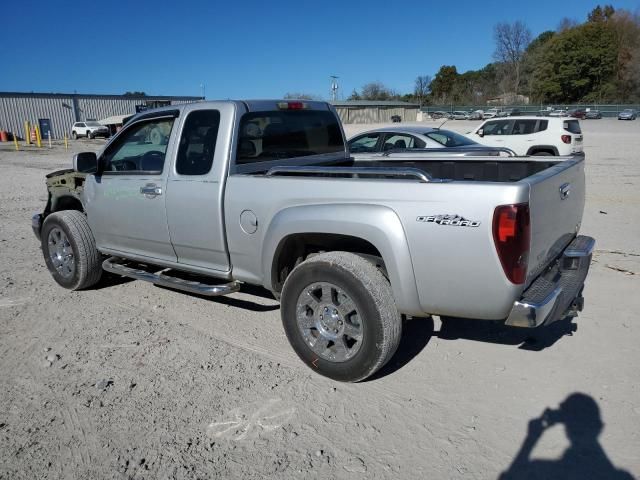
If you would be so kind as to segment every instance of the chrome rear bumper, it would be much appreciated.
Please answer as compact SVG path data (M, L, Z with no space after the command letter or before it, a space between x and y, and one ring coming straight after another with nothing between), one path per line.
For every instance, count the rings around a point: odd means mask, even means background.
M505 324L512 326L532 328L551 323L568 315L582 310L584 302L582 291L591 261L592 253L595 246L595 240L591 237L578 235L564 251L555 264L532 283L519 300L515 302Z

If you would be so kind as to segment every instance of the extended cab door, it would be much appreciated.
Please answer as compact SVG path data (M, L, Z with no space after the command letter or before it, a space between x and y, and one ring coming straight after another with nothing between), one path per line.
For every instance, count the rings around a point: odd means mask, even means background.
M166 185L172 150L172 132L178 110L158 112L158 117L140 119L127 126L99 157L102 174L87 175L84 194L88 220L99 249L115 255L121 253L125 256L147 258L175 262L176 256L170 241L165 205L166 195Z
M183 112L179 131L176 160L169 174L167 189L167 219L171 238L179 263L190 266L225 273L231 271L225 236L223 209L223 197L228 165L228 154L234 125L235 105L227 102L214 103L208 102L205 109L202 105L196 104L186 106Z

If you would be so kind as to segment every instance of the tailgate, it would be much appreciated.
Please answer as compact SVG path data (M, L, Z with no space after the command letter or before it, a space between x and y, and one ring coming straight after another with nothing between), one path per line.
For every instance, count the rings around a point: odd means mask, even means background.
M528 286L562 251L571 241L577 233L581 224L585 199L584 157L577 157L564 160L554 166L526 179L530 186L530 196L529 203L530 207L531 241L528 270L526 284Z

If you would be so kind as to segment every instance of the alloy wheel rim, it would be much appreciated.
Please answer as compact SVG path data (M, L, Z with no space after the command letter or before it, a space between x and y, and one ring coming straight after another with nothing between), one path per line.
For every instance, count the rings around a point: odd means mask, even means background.
M330 362L339 363L347 361L355 356L362 346L363 334L363 327L359 311L355 303L343 289L331 282L316 282L306 287L299 295L296 306L296 318L298 328L305 342L313 352L321 358Z
M72 247L65 233L60 228L56 227L49 232L47 241L48 245L49 257L54 268L63 278L67 279L72 277L75 271L75 259Z

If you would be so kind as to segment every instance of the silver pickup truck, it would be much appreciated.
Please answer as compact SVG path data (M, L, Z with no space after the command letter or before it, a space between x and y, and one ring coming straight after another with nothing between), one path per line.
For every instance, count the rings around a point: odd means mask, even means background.
M325 102L275 101L222 101L196 103L147 111L133 117L99 154L82 152L74 157L73 168L47 175L49 199L44 212L32 216L33 231L40 240L47 266L58 285L74 290L87 288L99 282L103 271L209 296L236 293L244 283L263 286L281 300L282 325L294 350L305 363L321 374L340 381L359 381L373 374L392 357L400 341L403 316L435 315L506 321L507 326L540 327L583 309L582 291L595 241L579 234L585 195L584 157L573 157L411 156L410 160L352 159L345 144L343 129L333 108Z

